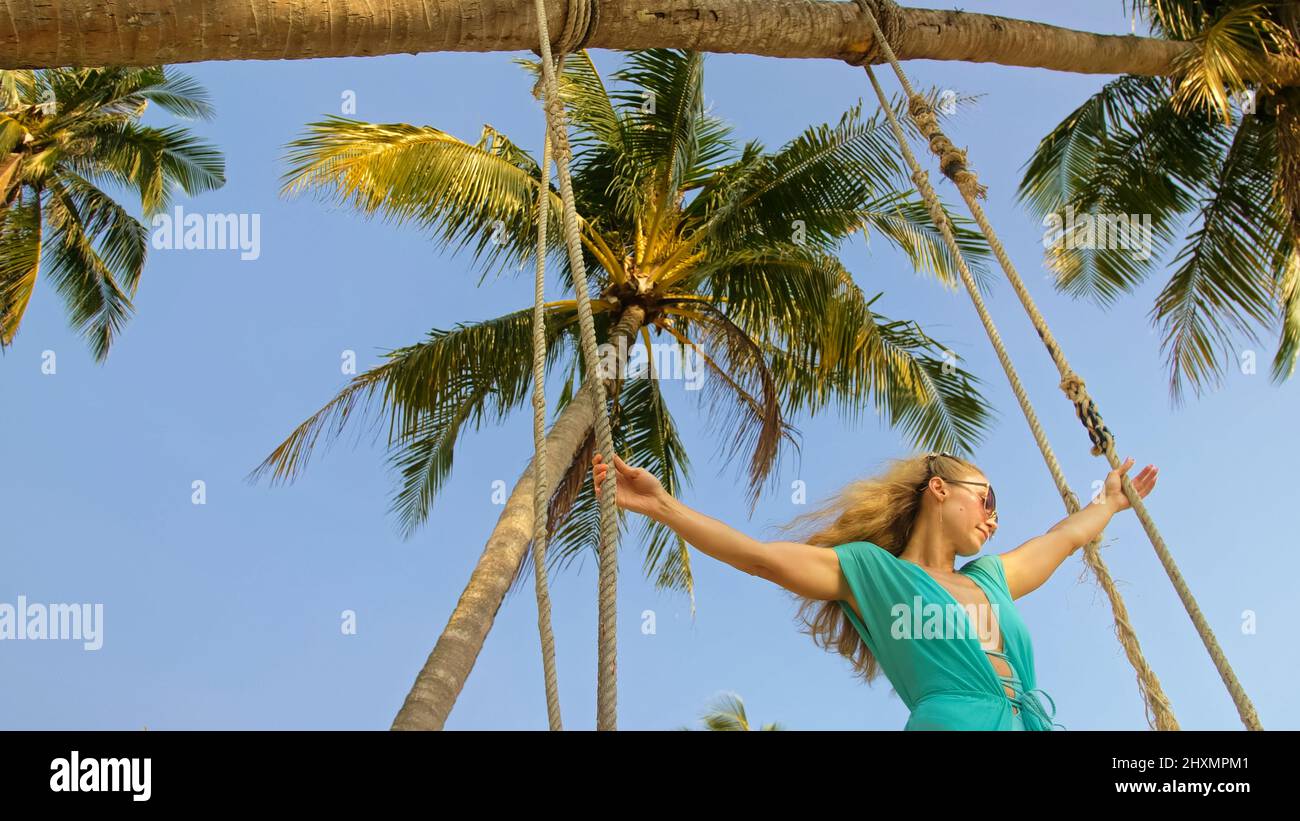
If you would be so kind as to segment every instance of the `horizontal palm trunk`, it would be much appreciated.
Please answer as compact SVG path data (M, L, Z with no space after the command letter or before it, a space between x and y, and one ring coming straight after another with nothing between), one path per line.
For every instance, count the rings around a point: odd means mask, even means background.
M470 673L511 582L519 568L534 531L534 471L531 459L515 486L460 599L392 725L393 730L441 729ZM586 386L564 408L547 437L547 477L563 476L594 425L595 404ZM614 346L620 337L634 339L644 320L644 310L636 305L627 308L610 335Z
M0 0L0 68L37 68L70 65L152 65L217 60L299 59L440 51L483 52L531 50L539 45L533 4L516 0L64 0L55 4L28 0ZM872 44L869 25L855 3L820 0L599 0L599 24L587 46L606 49L677 48L778 57L842 59L856 57ZM896 51L900 58L996 63L1080 73L1165 75L1188 44L1148 38L1094 34L1039 23L968 12L899 8ZM1300 61L1279 59L1273 67L1273 78L1286 85L1300 85ZM562 32L566 0L546 0L549 30Z

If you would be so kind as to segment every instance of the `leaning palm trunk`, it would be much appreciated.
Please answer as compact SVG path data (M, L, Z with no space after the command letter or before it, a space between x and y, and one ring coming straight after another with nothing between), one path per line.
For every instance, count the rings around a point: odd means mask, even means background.
M67 0L59 3L22 4L22 14L11 3L0 30L0 68L44 68L71 65L148 65L220 60L301 59L442 51L518 51L535 49L540 37L531 5L513 0L337 0L326 4L315 0ZM855 3L800 0L696 0L690 3L648 3L644 0L598 0L598 24L586 47L621 50L669 48L778 57L848 59L876 48L868 26ZM1176 58L1194 46L1190 43L1132 36L1098 35L1035 22L960 11L885 6L888 32L900 58L987 62L1081 73L1162 75L1172 73ZM1300 61L1274 58L1269 73L1282 85L1300 84ZM547 0L548 24L552 31L562 30L568 0Z
M12 153L0 160L0 202L7 205L11 198L11 187L16 177L22 157L21 153Z
M531 459L515 486L460 599L392 725L393 730L441 729L470 673L506 593L521 564L534 532L533 509L534 475ZM561 476L579 452L594 426L595 409L588 380L564 409L546 437L546 476ZM644 322L644 310L636 305L628 307L611 333L610 342L617 347L619 338L633 339Z

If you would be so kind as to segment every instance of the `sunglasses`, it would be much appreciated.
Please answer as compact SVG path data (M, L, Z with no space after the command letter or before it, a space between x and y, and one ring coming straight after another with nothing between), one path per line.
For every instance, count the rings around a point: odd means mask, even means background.
M985 512L996 521L997 517L995 493L990 483L977 482L961 480L954 480L939 476L947 482L980 486L987 488L987 494L983 500ZM938 475L933 472L933 460L939 456L955 458L952 454L944 453L927 455L927 482L919 487L918 491L923 490L928 484L928 478Z

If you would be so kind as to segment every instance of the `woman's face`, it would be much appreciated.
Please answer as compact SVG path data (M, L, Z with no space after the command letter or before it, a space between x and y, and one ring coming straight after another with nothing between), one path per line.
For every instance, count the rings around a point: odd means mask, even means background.
M986 512L985 502L989 489L981 485L990 482L983 474L973 472L958 476L961 481L945 481L944 486L949 492L943 504L943 521L945 533L955 545L959 555L966 556L977 554L997 530L996 515ZM966 484L961 482L973 482L979 484Z

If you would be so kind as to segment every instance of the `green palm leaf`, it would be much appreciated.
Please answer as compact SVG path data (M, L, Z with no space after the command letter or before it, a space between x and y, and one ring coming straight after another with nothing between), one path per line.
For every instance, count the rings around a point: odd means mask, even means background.
M118 281L118 276L96 246L96 234L103 236L110 259L116 261L130 260L143 264L144 227L127 217L138 231L116 219L117 213L103 202L108 197L89 195L87 189L75 190L63 179L49 179L49 197L46 210L50 239L45 251L51 279L64 300L74 326L89 341L96 360L103 360L132 310L130 297ZM126 272L133 280L140 272Z
M539 165L496 130L486 126L478 144L469 144L435 128L400 124L372 124L331 115L326 120L310 124L308 136L291 142L283 193L292 196L310 189L369 216L379 213L397 225L413 222L456 250L472 246L474 259L482 264L484 273L498 266L505 270L520 270L536 248L536 195L540 174ZM553 191L548 232L555 251L564 248L560 197Z
M118 185L138 190L146 218L168 207L174 186L194 195L224 185L224 163L218 151L183 129L145 127L137 123L150 101L179 116L209 118L213 111L202 88L191 79L159 67L109 67L0 72L0 195L0 256L5 271L0 276L0 348L13 342L42 263L63 299L72 325L87 339L97 361L103 361L132 313L131 298L137 289L147 250L147 229L104 191ZM35 268L28 264L38 242L42 258ZM34 229L29 220L34 212L45 222L42 230ZM4 224L16 219L23 223L7 229Z
M4 211L5 219L0 222L0 346L10 344L17 332L37 279L41 256L42 223L39 199L34 196L17 200Z
M1172 372L1170 391L1173 402L1182 401L1182 376L1199 392L1206 386L1221 383L1222 371L1217 360L1222 352L1228 361L1235 359L1230 330L1236 330L1257 339L1251 323L1266 323L1275 315L1271 300L1273 284L1269 275L1282 237L1282 216L1273 197L1270 159L1276 150L1271 131L1257 120L1245 119L1239 127L1198 218L1199 224L1174 263L1179 266L1156 300L1153 317L1165 326L1162 348L1167 350Z
M733 173L720 175L708 183L684 214L688 220L707 210L709 218L702 227L714 245L724 250L748 243L754 236L789 239L798 231L809 246L829 252L861 226L863 206L885 192L894 191L901 172L892 138L876 117L860 121L860 103L844 114L836 125L812 126L775 153L760 159L761 145L752 142Z
M874 229L908 257L915 270L932 275L952 291L957 289L960 275L958 265L922 198L896 193L871 202L864 211L864 219L869 229ZM980 232L971 228L969 218L960 218L948 213L957 245L980 292L986 294L991 290L992 282L987 263L992 253L986 240Z
M424 342L386 352L385 362L354 377L332 400L296 428L248 477L251 482L268 476L273 484L294 481L305 467L322 433L327 444L335 442L358 409L376 419L387 413L390 462L401 469L405 483L393 508L402 514L404 531L408 534L427 516L428 507L417 509L410 501L412 494L431 503L433 493L450 472L450 449L464 420L488 416L498 421L526 400L531 379L532 308L479 323L461 324L450 330L432 329ZM547 368L552 366L561 348L552 344L566 326L576 321L576 312L571 303L563 303L546 310Z
M1299 55L1300 17L1292 7L1254 2L1201 2L1197 0L1143 0L1134 4L1157 32L1171 39L1194 41L1172 83L1154 78L1128 76L1114 79L1044 138L1028 165L1019 193L1029 210L1040 217L1056 214L1057 243L1048 248L1047 263L1057 273L1056 287L1074 296L1092 298L1104 307L1137 287L1176 248L1170 275L1150 314L1162 331L1162 346L1170 371L1170 400L1181 403L1185 385L1197 392L1221 383L1224 369L1236 365L1236 334L1257 342L1256 324L1282 321L1271 376L1279 382L1292 375L1300 348L1300 287L1295 256L1300 234L1300 98L1294 91L1263 84L1250 88L1244 80L1273 55ZM1151 245L1142 255L1117 247L1070 247L1059 217L1068 208L1087 215L1116 214L1142 215L1151 219ZM1239 124L1234 124L1230 103L1248 89L1253 96L1242 104Z

